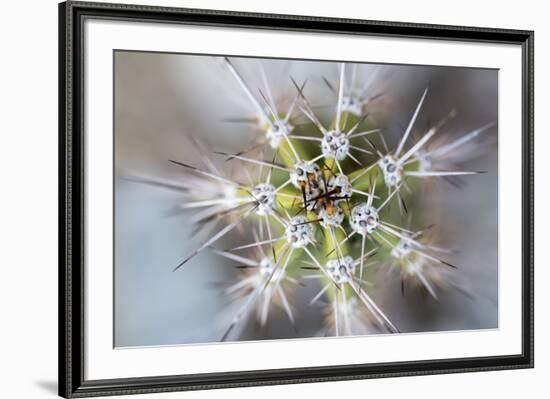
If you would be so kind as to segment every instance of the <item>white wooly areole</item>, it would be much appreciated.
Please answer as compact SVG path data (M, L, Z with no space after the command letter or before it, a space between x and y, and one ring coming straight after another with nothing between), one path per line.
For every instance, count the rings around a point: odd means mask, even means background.
M280 117L280 112L277 107L263 64L259 62L259 68L261 75L265 93L258 87L258 94L260 94L261 100L257 98L252 89L246 82L243 77L238 71L229 58L225 57L224 62L246 96L255 109L256 113L257 124L256 128L264 132L265 138L261 139L253 148L264 145L268 143L272 149L278 149L283 140L288 141L288 137L294 129L294 126L289 122L296 107L298 96L295 97L286 111L283 118ZM295 150L293 156L298 157Z
M337 336L340 335L341 327L341 307L347 305L348 299L345 291L346 287L350 287L377 323L378 327L386 331L395 333L399 331L361 286L364 281L355 275L356 269L363 266L364 258L371 256L377 250L374 249L360 259L354 260L351 256L339 257L329 260L324 267L320 263L312 254L308 252L312 261L311 265L316 266L323 274L312 275L311 278L319 278L326 277L330 280L315 296L311 301L310 304L317 302L322 295L332 286L334 287L333 304L335 331ZM344 320L344 326L349 326L349 320Z
M285 119L276 121L268 125L265 135L272 149L277 149L280 145L282 140L286 137L293 131L294 127L289 121ZM288 117L291 114L287 114Z
M292 248L302 248L311 243L314 242L314 232L312 227L309 222L305 217L301 216L296 216L291 219L288 223L285 230L285 234L288 244L292 246Z
M373 101L382 95L381 91L376 92L376 94L368 94L373 92L375 80L380 75L380 69L371 65L359 65L354 62L351 66L350 78L345 80L341 102L341 111L349 113L357 117L361 117L365 112L366 107ZM325 83L336 96L338 93L329 81L325 79ZM361 73L358 69L362 69Z
M343 174L338 174L333 176L328 180L327 189L328 192L335 192L339 197L335 197L335 203L346 200L351 198L353 192L353 188L347 176Z
M458 165L481 154L485 149L484 147L492 142L480 142L475 140L481 138L482 133L486 132L496 125L495 120L471 131L461 136L454 140L450 140L445 137L438 141L432 140L425 146L417 151L413 156L414 160L418 161L418 172L431 173L435 171L451 171Z
M338 130L332 130L324 134L322 140L321 145L322 153L325 158L331 158L340 161L344 160L349 154L350 146L350 142L347 135Z
M362 137L375 133L380 132L380 128L361 132L356 132L363 121L367 118L366 114L360 116L359 121L351 127L348 131L344 131L344 126L342 126L343 102L343 97L345 82L345 64L341 62L340 67L338 98L336 106L335 124L334 129L327 129L320 121L315 114L312 107L306 98L303 92L303 86L301 89L293 79L294 85L302 102L300 109L315 126L319 129L322 134L322 138L307 136L302 136L294 135L289 138L293 139L311 141L315 141L319 142L321 149L321 155L311 161L314 162L321 158L331 159L335 161L340 174L344 174L339 161L349 158L361 167L361 163L351 152L351 150L366 154L372 154L372 152L351 144L351 139Z
M328 210L322 207L318 214L320 225L325 228L330 230L341 226L345 216L344 210L340 206L336 206L332 208L332 212L326 211Z
M342 101L342 112L348 112L358 117L362 115L364 108L368 101L364 101L360 96L354 93L343 96Z
M290 176L290 182L303 193L306 198L311 198L320 195L322 189L320 185L321 177L321 170L318 165L311 161L297 161L294 165L289 174Z
M249 199L239 195L237 185L231 178L232 171L227 169L223 170L216 166L206 150L197 140L191 140L190 145L201 157L203 169L195 168L194 172L186 175L184 179L171 179L128 173L123 174L122 179L178 193L182 196L182 201L177 207L182 210L195 210L189 220L194 224L208 229L207 222L216 215L225 215L229 211ZM195 167L185 165L190 169ZM226 219L230 219L230 215L227 215ZM170 162L177 164L174 160Z
M404 171L402 165L391 155L386 155L378 161L378 165L381 170L383 174L384 181L387 187L394 187L400 184L404 176Z
M346 241L356 234L362 235L361 250L361 262L363 262L366 242L367 239L374 241L373 237L387 244L391 247L391 243L377 230L381 229L387 233L396 236L395 231L388 226L392 226L399 230L403 229L388 223L381 220L379 216L380 211L386 206L394 195L398 192L399 186L377 207L373 206L373 202L375 197L376 188L376 184L372 184L367 202L360 203L353 208L349 220L349 224L353 231L344 241ZM361 264L360 273L360 279L362 276L363 264Z
M378 211L375 207L366 203L361 203L353 208L351 214L349 221L353 231L365 236L369 234L373 234L380 222L379 218Z
M275 188L272 184L266 183L260 183L254 187L252 191L252 195L256 200L258 202L258 206L255 211L258 215L263 216L271 215L274 211L276 206L276 195Z
M399 237L399 241L391 249L390 254L400 265L402 277L403 273L409 276L417 278L434 299L438 299L436 292L430 278L430 270L435 272L438 275L439 268L444 267L456 268L455 266L439 258L440 254L448 254L454 251L444 248L438 247L433 245L420 243L417 239L423 235L424 231L410 232L400 232L393 230L394 234Z
M355 265L352 256L346 256L341 259L333 259L328 261L326 265L326 269L329 275L333 281L337 284L348 283L350 280L352 275L355 274Z
M260 323L263 327L266 324L271 306L270 306L274 299L278 299L280 305L286 313L291 323L294 325L295 319L286 294L285 285L298 285L297 280L283 273L276 262L263 251L262 245L257 243L253 246L255 250L254 256L250 257L239 255L230 251L213 250L219 255L234 261L238 263L238 268L248 271L238 282L228 287L224 292L227 295L233 295L239 298L245 297L245 305L240 311L243 315L238 315L232 320L236 323L242 319L252 305L256 307ZM255 301L247 302L248 297L253 295L257 296Z

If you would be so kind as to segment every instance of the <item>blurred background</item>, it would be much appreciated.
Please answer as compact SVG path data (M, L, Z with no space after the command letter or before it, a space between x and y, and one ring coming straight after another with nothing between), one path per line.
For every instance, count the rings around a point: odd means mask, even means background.
M218 342L236 310L219 287L219 282L234 281L239 277L232 262L205 250L174 274L172 268L204 241L204 236L193 235L188 213L172 212L183 200L177 192L129 181L126 176L144 176L174 181L182 178L182 171L169 163L169 158L200 166L202 160L189 137L196 137L211 151L235 152L247 147L258 133L246 125L226 122L228 118L254 113L253 108L219 57L116 51L115 59L115 347ZM497 128L492 128L478 155L467 161L468 170L484 170L487 174L465 178L459 188L443 181L423 186L416 194L415 210L438 224L441 243L459 250L451 259L458 269L454 275L458 289L449 289L439 294L439 302L414 291L401 296L399 279L390 279L368 291L403 333L498 328L498 161ZM457 138L498 118L498 71L466 68L387 65L365 65L379 70L372 90L385 93L369 110L378 124L384 128L388 141L396 142L407 124L423 90L429 85L430 91L416 124L421 128L436 123L453 109L459 114L445 126L445 136ZM329 120L336 100L322 80L337 82L337 65L329 62L262 60L277 95L295 95L289 73L299 82L309 80L305 93L323 120ZM308 337L317 336L322 326L323 308L307 304L320 288L315 283L295 291L292 302L299 322L295 332L283 311L272 311L266 327L262 329L252 321L242 325L240 340ZM232 59L251 85L261 86L254 59ZM222 241L225 246L244 242L230 235Z

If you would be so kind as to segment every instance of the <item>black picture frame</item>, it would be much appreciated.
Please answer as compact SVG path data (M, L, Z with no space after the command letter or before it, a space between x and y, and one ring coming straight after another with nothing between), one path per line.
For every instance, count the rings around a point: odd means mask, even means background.
M59 394L66 398L94 396L163 392L279 384L285 384L370 378L528 368L534 367L534 295L533 233L534 213L533 131L534 93L534 32L516 30L327 18L305 16L262 14L208 10L81 2L68 1L59 5ZM194 24L217 26L383 36L403 38L423 38L520 45L522 50L522 318L522 355L468 358L438 359L423 361L251 371L99 380L85 380L84 375L84 178L83 79L83 22L90 17L101 19Z

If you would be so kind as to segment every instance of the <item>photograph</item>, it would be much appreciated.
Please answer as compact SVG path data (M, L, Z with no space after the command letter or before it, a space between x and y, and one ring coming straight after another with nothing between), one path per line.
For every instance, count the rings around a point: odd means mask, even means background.
M113 347L124 348L270 340L343 339L353 336L447 333L499 329L499 69L493 68L355 62L351 60L310 60L124 50L113 51L113 187L114 192L113 249Z

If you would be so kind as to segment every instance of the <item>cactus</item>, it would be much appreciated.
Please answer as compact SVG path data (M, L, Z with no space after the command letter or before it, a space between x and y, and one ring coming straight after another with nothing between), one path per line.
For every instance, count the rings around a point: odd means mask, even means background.
M181 169L185 200L181 208L194 211L193 222L198 228L211 230L201 244L173 267L174 272L189 266L188 262L206 250L232 261L240 271L240 280L230 283L223 293L239 303L220 339L240 339L234 328L255 316L263 327L273 307L281 308L294 328L300 329L300 320L293 312L292 299L305 281L319 285L319 291L308 302L314 307L324 298L323 333L337 336L374 333L399 333L399 327L370 294L372 287L384 286L388 277L384 270L397 270L403 296L407 285L415 285L437 301L439 291L451 287L448 276L461 271L446 258L456 250L439 246L433 241L437 227L432 224L420 226L410 202L421 202L420 183L426 181L459 184L457 178L480 174L484 171L458 168L471 156L480 136L495 127L495 122L490 122L456 139L450 140L444 133L446 123L457 116L453 108L446 117L426 129L415 140L413 132L419 132L416 122L430 93L429 86L420 94L399 140L394 144L369 113L369 108L384 96L370 89L380 72L380 68L363 75L357 64L339 63L337 82L298 82L289 73L284 82L294 90L292 96L276 101L267 73L260 62L256 71L262 83L259 88L248 83L233 60L223 56L220 60L229 73L224 77L234 81L254 109L255 115L238 115L258 133L255 141L238 153L206 151L198 142L205 167L199 168L180 159L168 160L176 167ZM320 112L306 93L310 84L321 84L334 94L330 106ZM250 232L254 239L232 248L220 249L220 242L224 236L246 237L241 231ZM218 157L228 164L238 163L242 173L232 175L218 165ZM134 178L142 182L160 184L151 180ZM246 183L239 180L244 175L250 177ZM328 116L332 119L329 124L321 122Z

